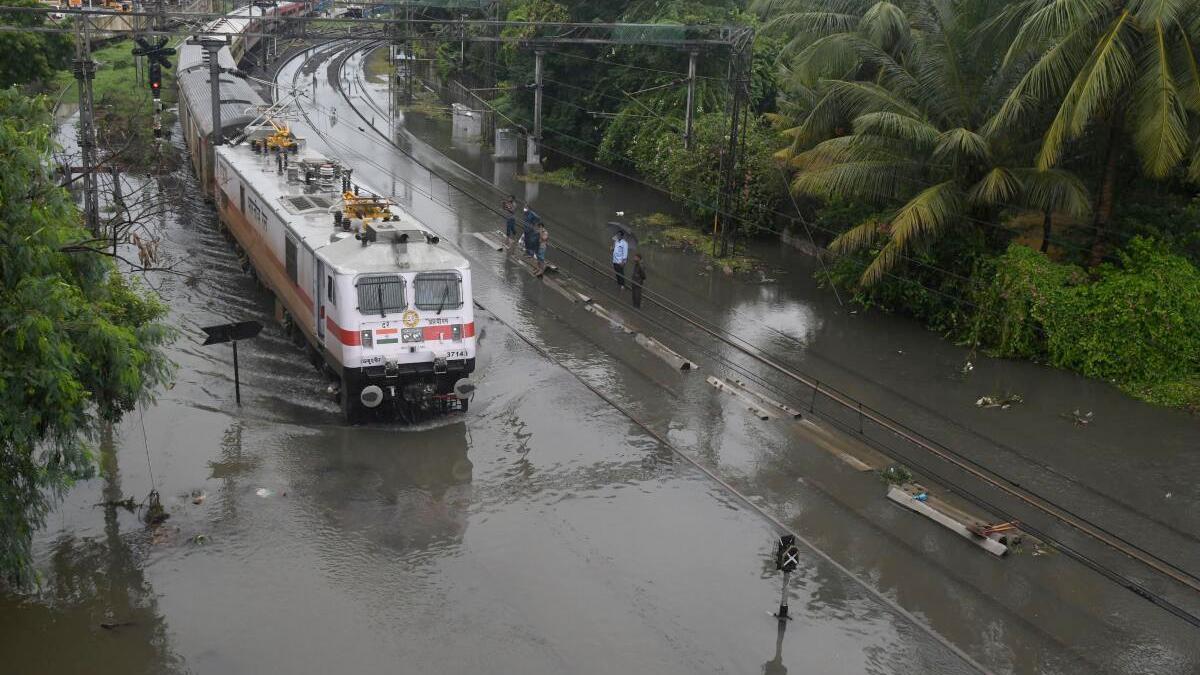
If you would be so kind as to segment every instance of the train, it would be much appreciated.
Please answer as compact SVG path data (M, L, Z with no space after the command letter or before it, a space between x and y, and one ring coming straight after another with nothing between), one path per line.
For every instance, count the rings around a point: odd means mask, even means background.
M219 65L220 129L213 128L209 55L200 45L180 46L176 68L182 134L204 193L216 206L221 226L235 239L258 278L275 295L277 316L303 338L314 361L339 381L333 390L348 424L380 418L411 420L468 409L477 354L470 265L464 256L443 243L438 234L396 204L355 181L352 166L314 151L281 120L272 118L272 109L237 68L238 57L253 48L254 33L270 21L272 11L304 11L303 2L268 7L244 6L203 28L201 34L228 34L230 43L216 52Z

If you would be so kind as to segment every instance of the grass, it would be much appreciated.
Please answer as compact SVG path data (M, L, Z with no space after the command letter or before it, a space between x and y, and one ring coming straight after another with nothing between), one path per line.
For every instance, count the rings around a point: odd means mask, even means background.
M600 190L600 185L586 181L579 167L569 166L546 172L526 174L520 174L516 176L517 180L529 183L543 183L566 188L586 189L596 191Z
M382 47L372 51L364 63L364 72L367 80L373 82L379 82L386 83L393 70L389 58L389 49Z
M1129 385L1121 387L1131 396L1156 405L1181 408L1195 414L1200 414L1200 380L1157 383L1149 385Z
M134 46L133 40L121 40L92 51L93 60L98 64L93 82L93 96L96 103L105 97L137 91L145 93L148 111L152 111L148 84L137 81L134 58L131 52ZM174 67L162 69L162 99L165 106L173 103L176 98ZM56 92L70 85L74 91L75 78L70 69L58 72L50 89ZM73 91L64 95L64 100L73 95Z
M651 244L672 248L692 251L701 255L713 269L718 269L727 274L745 274L762 269L762 262L751 256L738 254L722 257L714 257L712 253L714 249L712 235L682 224L675 217L661 213L653 213L633 219L634 225L638 227L638 235L640 244Z
M400 110L409 113L414 113L437 119L448 119L450 115L450 107L441 101L436 94L423 88L424 87L414 88L414 99L412 103L400 105Z

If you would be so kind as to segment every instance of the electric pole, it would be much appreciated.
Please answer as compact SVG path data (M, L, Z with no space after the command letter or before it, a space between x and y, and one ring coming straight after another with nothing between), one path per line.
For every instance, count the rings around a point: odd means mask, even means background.
M96 65L90 56L90 41L88 33L88 16L80 14L76 20L76 56L73 66L79 94L79 123L78 127L84 197L84 219L86 227L96 238L100 235L97 179L95 173L98 163L92 82L94 78Z
M221 38L209 36L188 39L187 45L198 45L205 49L209 58L210 96L211 100L212 130L211 144L214 148L223 143L223 139L221 119L221 105L219 85L219 77L221 70L218 56L219 50L229 44L228 36Z
M736 211L739 205L741 146L744 140L746 124L748 120L748 93L749 45L743 45L732 50L729 70L732 90L729 106L729 123L726 149L722 155L720 167L721 177L718 201L718 212L720 225L718 258L732 254L737 227ZM714 249L718 246L715 240Z
M689 150L693 147L694 106L695 96L697 50L693 49L689 53L685 118L685 127L684 134L685 148Z
M527 166L536 164L540 166L541 160L540 153L542 137L543 93L543 59L545 51L541 49L536 49L535 54L534 127L533 132L527 144L527 155L526 162Z

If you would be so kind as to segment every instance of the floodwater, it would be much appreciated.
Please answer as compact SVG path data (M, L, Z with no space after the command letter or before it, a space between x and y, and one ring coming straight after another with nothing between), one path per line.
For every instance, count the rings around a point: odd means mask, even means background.
M679 373L536 281L525 270L469 235L498 227L495 215L382 142L369 128L369 81L347 102L328 82L338 49L322 48L281 68L280 85L318 89L293 127L314 145L353 162L357 179L402 201L471 259L480 304L479 388L469 413L417 427L343 427L323 379L270 319L271 301L242 271L188 174L174 177L181 212L163 227L164 248L183 274L154 277L183 336L171 350L179 366L176 386L100 440L101 474L70 491L37 538L41 590L23 595L0 591L0 653L13 673L626 672L836 673L1066 672L1187 673L1200 669L1200 652L1190 627L1062 555L992 557L886 501L878 478L851 470L790 424L760 422L703 381L705 374L738 375L796 404L800 393L762 366L652 307L635 317L598 274L553 256L556 241L604 259L612 211L643 213L663 208L657 196L609 181L596 193L514 182L513 170L452 135L447 122L405 118L398 143L457 184L482 176L532 202L552 225L551 256L645 330L700 363L701 372ZM844 309L814 285L806 258L765 246L774 281L760 284L714 276L690 255L646 248L651 288L773 355L1093 518L1189 570L1200 571L1196 551L1196 419L1134 403L1107 386L1035 366L974 357L975 371L955 377L967 354L900 319ZM781 636L772 617L782 582L768 558L775 530L766 513L810 541L790 586L792 621ZM200 325L255 318L269 325L260 337L240 346L243 407L234 406L229 345L201 347ZM156 487L171 517L160 527L146 527L136 514L95 505L132 496L140 500ZM975 397L1003 390L1021 392L1027 403L1005 411L974 408ZM1077 407L1096 411L1096 423L1079 430L1058 415ZM1155 589L1196 610L1195 598L1160 583ZM499 196L476 181L472 192L486 202ZM687 456L717 474L728 488L685 461ZM344 66L350 80L361 64L356 56Z

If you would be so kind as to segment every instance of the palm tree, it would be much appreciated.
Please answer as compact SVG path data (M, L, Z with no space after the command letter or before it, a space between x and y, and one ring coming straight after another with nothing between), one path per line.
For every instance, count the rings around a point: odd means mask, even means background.
M1035 163L1043 170L1063 164L1069 143L1093 132L1100 140L1101 158L1093 224L1097 235L1092 258L1099 256L1111 215L1123 142L1127 139L1139 159L1143 174L1161 180L1186 162L1191 180L1200 182L1200 140L1195 132L1200 109L1200 62L1196 53L1200 35L1200 4L1193 0L1025 0L1011 4L989 22L990 32L1011 44L1003 55L1002 69L1021 75L984 129L985 136L1003 135L1021 125L1039 124L1039 114L1052 115L1043 135Z
M1087 210L1086 190L1064 170L1042 171L1027 167L1028 152L999 135L987 136L980 131L1008 86L995 67L999 59L993 47L978 38L973 29L989 17L988 2L983 0L953 3L914 2L910 13L888 2L873 3L853 30L829 33L800 50L790 68L801 83L814 83L821 96L801 123L788 131L794 144L780 154L798 170L791 187L798 192L825 198L865 200L891 210L883 222L863 222L837 237L829 247L838 254L869 248L885 233L888 239L861 277L862 285L877 283L917 247L931 243L952 227L986 227L1004 206L1032 205L1044 212L1065 211L1075 217ZM882 15L893 28L903 27L903 31L879 28Z

